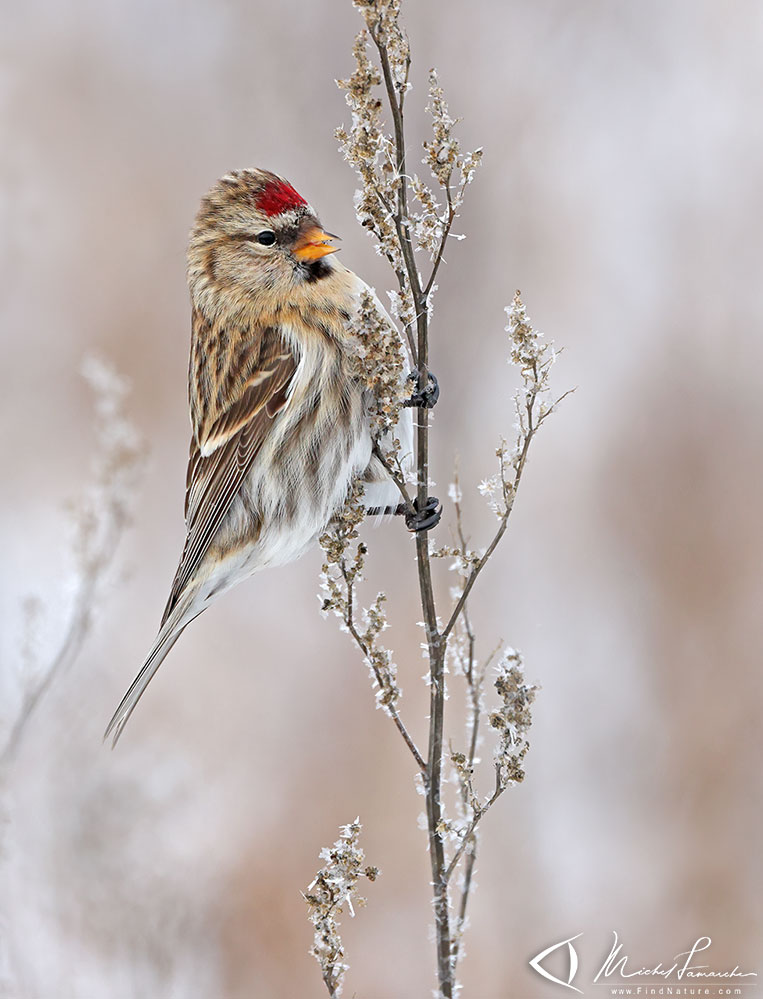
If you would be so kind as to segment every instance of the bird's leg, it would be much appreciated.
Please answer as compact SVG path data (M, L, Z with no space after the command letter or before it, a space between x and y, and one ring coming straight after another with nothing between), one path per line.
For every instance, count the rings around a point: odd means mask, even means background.
M439 398L440 391L438 381L434 373L428 372L427 385L423 387L419 370L415 370L408 375L407 380L415 383L415 389L411 397L403 403L403 407L417 407L431 409L435 406Z
M366 515L369 516L391 515L398 516L408 513L406 503L401 503L394 506L378 506L366 508Z
M432 529L438 524L441 518L442 511L442 507L437 497L428 497L422 510L419 510L417 498L413 500L413 505L415 513L408 511L405 515L405 520L408 530L412 532L418 532Z
M417 532L429 530L437 526L441 518L442 507L437 497L427 497L422 509L419 509L418 499L413 500L413 511L408 510L405 515L406 526L412 532ZM440 392L438 381L433 373L427 371L427 378L426 385L422 385L422 379L419 371L415 370L409 374L407 381L414 382L415 388L411 398L402 404L407 407L431 409L436 405Z

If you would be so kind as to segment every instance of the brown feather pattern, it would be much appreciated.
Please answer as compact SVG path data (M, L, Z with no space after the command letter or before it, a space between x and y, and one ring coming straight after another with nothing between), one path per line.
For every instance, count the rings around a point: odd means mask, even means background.
M162 620L163 625L176 604L180 594L198 567L242 486L269 431L273 418L283 405L284 393L297 366L293 352L285 350L281 335L272 327L266 327L248 344L245 353L239 350L232 359L239 365L226 370L226 362L231 361L229 336L210 336L211 350L194 352L190 386L223 381L227 382L229 405L225 410L220 404L212 411L200 395L196 411L199 415L196 432L192 437L186 482L185 510L187 534L185 545ZM201 317L193 316L197 338L210 329ZM256 536L259 524L252 523L252 535ZM217 417L210 423L213 414Z
M203 200L189 240L188 274L192 305L192 333L189 372L189 398L192 428L185 501L187 537L156 641L144 665L119 706L106 732L116 739L155 672L181 632L221 592L260 569L296 559L324 529L343 502L354 475L363 475L370 507L386 509L397 504L397 490L371 456L369 398L357 374L356 342L347 327L364 284L332 256L312 262L297 251L320 225L311 207L301 199L274 197L285 190L283 178L263 170L246 170L224 177ZM411 440L408 413L397 430L402 439ZM258 205L285 205L278 215L261 211Z

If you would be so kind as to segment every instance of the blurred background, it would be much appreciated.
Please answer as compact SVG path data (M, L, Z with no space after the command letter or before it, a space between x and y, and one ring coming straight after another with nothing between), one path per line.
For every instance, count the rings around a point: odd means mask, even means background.
M189 316L184 270L186 237L201 194L231 168L259 165L285 174L343 239L341 258L383 294L392 278L353 216L354 175L337 154L332 129L348 116L333 78L348 76L359 17L347 0L178 3L34 0L4 5L0 60L0 263L2 267L0 399L3 449L0 720L8 731L19 711L26 597L37 596L43 608L32 637L43 667L59 646L75 590L69 510L90 481L96 427L80 364L88 352L104 357L132 381L127 407L147 446L145 471L84 651L41 701L2 783L0 986L8 997L319 997L323 993L302 898L339 826L360 816L368 860L383 870L358 918L343 920L350 971L345 994L377 999L429 996L434 981L428 858L409 757L388 719L375 709L367 674L348 639L318 613L319 552L240 586L194 624L168 658L114 753L101 746L102 731L153 639L183 540L182 503L188 435L186 386ZM520 287L533 323L565 350L554 371L557 391L578 387L536 440L506 541L479 584L473 612L483 656L501 639L523 650L528 678L540 685L525 784L510 790L485 821L462 980L474 999L559 994L526 966L542 948L580 932L581 975L589 983L617 931L634 965L668 960L703 935L712 937L709 965L761 970L760 747L763 531L761 274L763 8L753 0L472 1L409 0L405 17L414 54L408 125L412 163L426 131L426 73L436 63L466 148L483 145L486 153L440 275L431 355L442 389L433 434L435 492L444 497L458 453L472 544L485 544L495 523L475 485L494 470L494 445L513 420L503 307ZM411 540L396 522L371 531L371 589L386 588L407 721L424 743L427 707ZM448 511L434 537L449 540Z

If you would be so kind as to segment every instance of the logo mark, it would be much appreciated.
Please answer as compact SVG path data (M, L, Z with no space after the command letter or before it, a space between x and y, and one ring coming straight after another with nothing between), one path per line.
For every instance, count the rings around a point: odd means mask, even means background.
M580 933L559 943L552 945L544 950L529 961L530 966L540 975L553 983L567 987L581 994L582 990L572 984L578 969L579 962L577 953L571 942L583 935ZM541 962L550 954L565 946L568 948L569 966L569 973L566 981L554 976L541 966Z

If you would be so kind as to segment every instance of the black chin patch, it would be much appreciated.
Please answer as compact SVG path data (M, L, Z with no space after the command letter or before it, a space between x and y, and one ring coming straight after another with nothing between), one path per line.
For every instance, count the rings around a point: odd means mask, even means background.
M325 260L321 258L307 264L303 264L301 269L305 279L308 283L312 283L326 277L332 272L332 268Z

